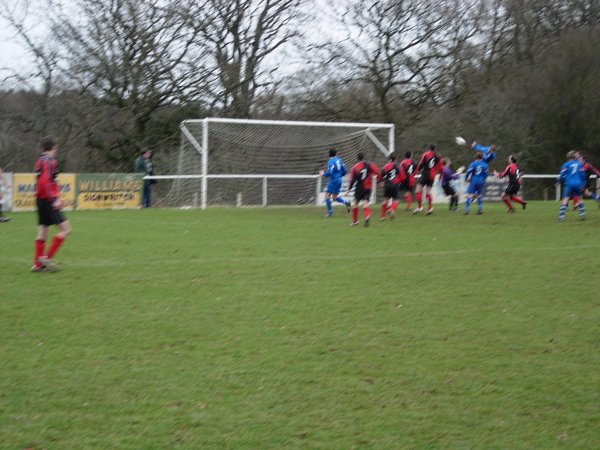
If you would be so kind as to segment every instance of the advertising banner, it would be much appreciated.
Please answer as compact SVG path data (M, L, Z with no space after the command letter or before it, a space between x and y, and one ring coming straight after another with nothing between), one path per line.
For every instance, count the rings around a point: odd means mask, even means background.
M36 175L32 173L16 173L13 175L12 196L12 211L32 211L36 209L35 199L36 183ZM75 174L69 173L60 173L57 178L59 185L60 197L65 204L64 210L68 211L74 209L75 195Z
M79 174L77 177L77 209L115 209L136 208L140 206L141 202L142 180L144 174Z

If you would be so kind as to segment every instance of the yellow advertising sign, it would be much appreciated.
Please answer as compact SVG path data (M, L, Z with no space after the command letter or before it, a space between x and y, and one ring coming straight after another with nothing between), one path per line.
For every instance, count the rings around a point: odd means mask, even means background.
M36 194L36 175L32 173L15 173L13 176L13 185L12 189L13 199L12 211L32 211L36 209L35 192ZM60 197L65 204L64 210L73 210L75 205L75 174L68 173L59 174L57 178L59 186Z
M130 174L79 174L77 178L77 209L113 209L136 208L140 206L141 201L142 179L142 175Z

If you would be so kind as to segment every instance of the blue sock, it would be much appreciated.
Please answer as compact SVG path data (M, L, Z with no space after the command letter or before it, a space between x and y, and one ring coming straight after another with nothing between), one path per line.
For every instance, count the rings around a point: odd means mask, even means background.
M566 205L561 205L559 212L559 215L558 220L561 221L564 219L565 215L568 205L564 204Z
M483 209L483 199L482 197L478 197L477 200L478 206L478 210L480 213Z
M469 211L472 200L469 196L466 200L465 205L465 212L468 213Z
M332 215L333 213L332 203L330 198L326 198L327 213L328 215Z
M580 201L579 205L578 203L579 212L579 216L581 217L585 217L585 209L583 201Z
M591 199L596 200L597 200L597 196L596 192L591 192L590 197Z
M347 204L346 200L340 197L338 197L334 200L337 202L341 203L345 205Z

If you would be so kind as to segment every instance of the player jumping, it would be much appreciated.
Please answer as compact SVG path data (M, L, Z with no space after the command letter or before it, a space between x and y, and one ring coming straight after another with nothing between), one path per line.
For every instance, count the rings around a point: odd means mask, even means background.
M477 152L475 161L472 162L466 172L465 179L469 184L467 191L468 196L465 203L464 215L468 215L472 201L476 198L478 203L478 214L483 214L483 197L485 182L487 175L488 165L484 160L484 154L481 152Z
M569 151L567 154L567 160L562 166L558 177L555 183L564 185L562 200L559 212L558 221L561 222L564 220L565 214L568 207L568 202L572 197L574 204L579 208L579 216L581 220L585 220L585 210L584 203L581 199L583 189L585 185L585 171L576 151Z
M359 152L357 156L358 162L353 167L350 173L349 187L348 191L356 185L354 193L354 201L352 207L352 226L358 225L358 207L362 204L365 222L364 225L368 228L370 219L370 212L369 203L372 186L372 179L373 175L377 175L377 180L381 181L381 173L374 163L364 160L364 154Z
M526 209L527 202L516 196L521 186L521 179L520 170L517 165L517 158L512 154L508 159L508 164L502 173L494 171L494 175L498 178L508 177L509 181L507 187L502 195L502 199L508 208L508 213L514 213L514 209L511 200L521 204L522 208Z
M496 148L495 145L485 146L475 141L471 145L471 147L474 151L483 153L483 161L488 164L495 159L496 154L495 152Z
M396 162L396 156L393 151L389 156L389 161L382 169L382 177L384 181L384 199L381 205L381 220L386 220L386 213L393 220L399 202L398 197L399 197L400 175L401 172L400 167Z
M342 182L342 177L348 172L341 158L337 157L337 151L334 149L330 149L329 152L330 159L329 159L326 171L322 170L320 171L320 175L324 177L329 177L329 181L327 187L326 187L325 200L327 208L327 213L326 217L331 217L333 214L332 200L343 204L346 206L348 213L350 210L350 202L340 197L339 198Z
M32 271L39 272L46 270L51 271L56 270L56 266L52 258L58 250L71 231L70 224L61 211L64 205L59 196L59 186L56 178L58 173L56 156L58 145L52 137L45 137L41 143L42 154L36 162L34 170L37 176L36 191L36 202L38 214L38 231L35 243L35 256ZM44 250L50 225L57 225L59 229L46 254Z
M441 158L435 153L435 145L430 145L427 150L422 156L416 170L417 172L421 172L421 176L417 185L416 191L417 207L413 212L414 215L422 211L422 196L424 190L428 204L427 215L431 214L433 212L431 191L436 175L442 170Z

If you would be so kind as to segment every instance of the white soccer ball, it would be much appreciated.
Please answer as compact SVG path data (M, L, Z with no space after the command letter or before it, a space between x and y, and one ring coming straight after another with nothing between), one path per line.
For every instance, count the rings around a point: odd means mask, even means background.
M458 136L456 137L455 138L455 142L459 145L463 146L466 145L466 141L463 137L459 136Z

